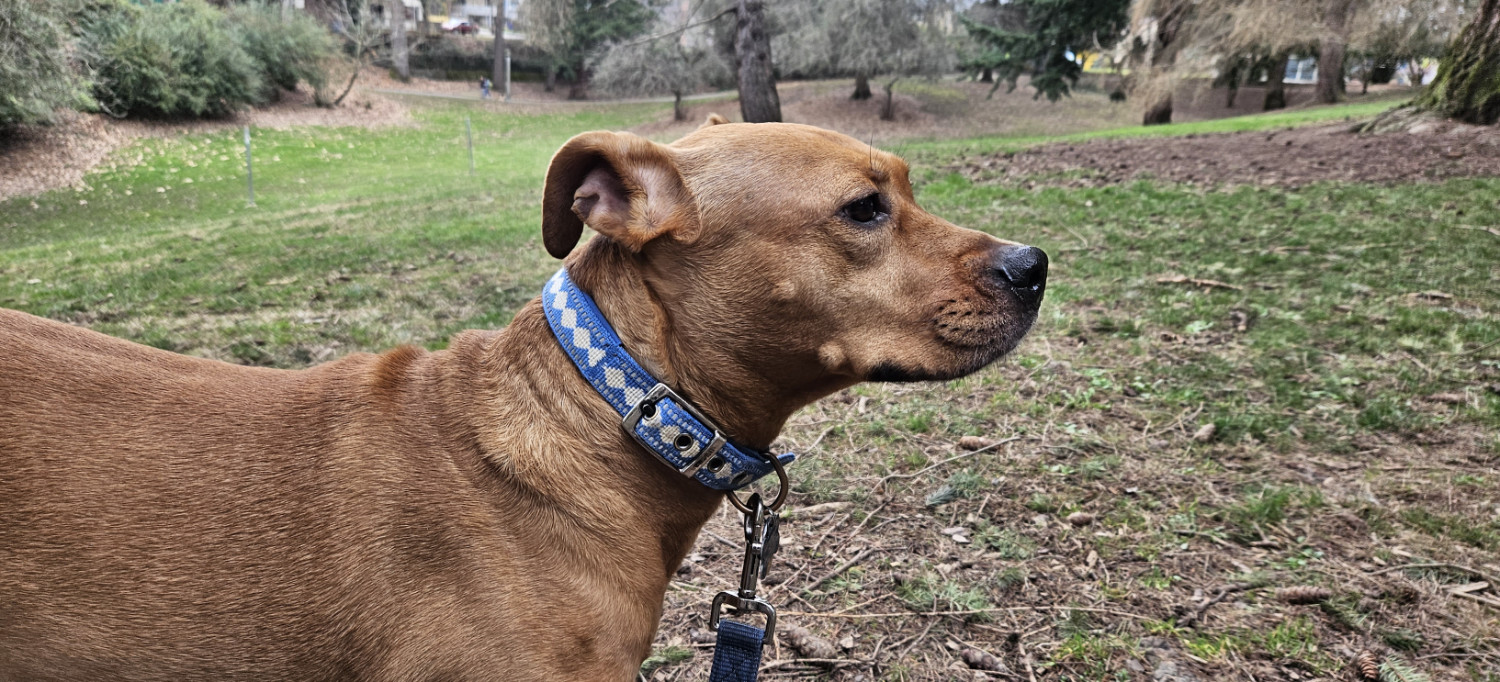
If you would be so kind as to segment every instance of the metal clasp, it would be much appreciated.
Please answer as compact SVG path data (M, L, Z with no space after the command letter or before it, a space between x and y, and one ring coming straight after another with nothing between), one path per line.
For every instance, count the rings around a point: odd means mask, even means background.
M767 616L766 632L775 633L776 611L771 604L756 597L759 579L764 575L769 561L779 545L779 529L775 528L778 522L775 511L767 507L760 495L756 493L751 495L747 505L751 511L745 513L744 526L747 544L743 562L740 586L737 592L724 591L715 596L712 604L709 622L709 631L717 631L722 609L726 604L735 610L736 615L751 612L758 612Z
M728 440L719 428L692 405L664 384L658 383L626 413L621 422L623 428L638 442L669 467L690 478L717 456ZM671 398L677 406L685 411L713 433L712 440L684 467L671 461L658 449L658 445L648 442L636 432L636 428L642 419L651 419L659 413L658 404L665 398ZM681 451L688 451L696 442L690 434L684 433L678 437L691 439L686 445L672 444ZM709 466L715 471L728 464L720 457L718 467Z

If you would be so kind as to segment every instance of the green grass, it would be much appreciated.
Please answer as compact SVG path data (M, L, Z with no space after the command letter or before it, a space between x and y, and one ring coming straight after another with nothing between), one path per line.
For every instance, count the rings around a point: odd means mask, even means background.
M805 457L792 470L796 504L838 500L853 503L849 523L801 561L827 561L853 524L883 552L806 596L812 608L937 611L1092 603L1149 616L1179 646L1225 677L1244 658L1269 658L1332 675L1338 634L1357 631L1417 658L1440 652L1496 653L1485 625L1456 620L1467 641L1425 625L1458 617L1405 592L1339 598L1291 613L1250 592L1243 607L1224 603L1194 629L1168 625L1196 590L1244 578L1333 586L1374 559L1392 565L1412 556L1479 566L1500 547L1495 519L1500 452L1500 345L1500 294L1494 286L1500 241L1478 227L1500 225L1500 178L1388 186L1316 183L1297 189L1243 187L1214 190L1159 183L1072 189L970 179L943 170L960 151L1019 147L1040 139L979 139L908 144L919 201L950 221L1045 248L1053 259L1046 301L1032 336L1012 357L971 377L941 384L860 386L813 407L787 431ZM583 130L625 127L663 114L662 104L539 117L449 104L417 110L415 126L373 131L346 129L255 130L257 207L246 207L240 136L227 132L138 141L80 187L0 203L0 304L168 349L249 364L297 368L355 351L379 351L405 342L438 349L460 328L503 326L556 266L538 239L541 180L551 152ZM1039 662L1072 679L1112 679L1138 652L1139 622L1074 612L1027 644ZM1269 128L1370 115L1384 102L1064 138L1202 133ZM892 472L913 473L951 456L953 442L965 434L1022 440L875 490L871 483ZM1383 576L1445 584L1472 581L1466 574L1429 570ZM700 665L664 639L650 667ZM1213 289L1157 282L1167 274L1217 280L1239 288ZM477 174L468 175L463 117L474 121ZM960 548L935 532L954 524L968 527L971 544ZM946 679L947 669L906 662L913 679ZM669 604L670 622L687 623L694 604ZM1080 509L1098 519L1080 528L1062 519ZM825 529L788 527L808 546ZM1190 435L1209 422L1217 432L1205 443ZM1462 402L1429 400L1437 393L1462 394ZM916 574L889 587L894 571Z
M376 131L314 128L253 131L256 207L247 207L242 137L234 131L143 141L117 154L110 170L87 177L85 191L59 191L0 203L0 305L77 323L169 349L260 364L301 365L325 356L331 343L341 352L413 343L435 348L463 327L502 327L554 263L538 246L540 179L551 154L568 136L587 129L624 127L648 118L659 106L629 106L610 113L584 111L549 117L507 115L476 107L450 105L419 111L417 126ZM473 119L477 173L469 176L463 117Z
M1133 126L1042 137L1030 136L986 136L963 139L942 139L904 142L899 149L904 155L920 159L942 158L964 153L991 153L999 151L1012 151L1039 144L1055 142L1079 142L1096 139L1140 138L1238 132L1294 127L1369 118L1407 101L1399 98L1381 98L1332 106L1308 107L1227 118L1152 126Z

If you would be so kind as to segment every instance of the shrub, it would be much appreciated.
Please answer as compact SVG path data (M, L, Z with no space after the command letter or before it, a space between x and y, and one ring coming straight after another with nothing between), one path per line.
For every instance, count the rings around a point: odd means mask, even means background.
M199 0L186 0L180 3L148 5L139 12L115 14L91 27L96 31L84 38L85 49L95 64L95 95L102 109L113 115L196 116L224 116L245 105L257 101L263 90L263 81L255 61L244 48L223 13Z
M262 99L275 98L274 86L292 91L301 83L306 83L316 90L323 88L327 80L326 61L335 54L335 45L331 36L315 19L303 12L288 13L285 18L278 7L270 5L248 5L232 9L230 16L245 49L256 63L264 84Z
M84 84L69 62L66 35L62 22L47 11L50 5L29 0L0 0L0 129L23 123L50 123L55 108L76 105L86 100Z

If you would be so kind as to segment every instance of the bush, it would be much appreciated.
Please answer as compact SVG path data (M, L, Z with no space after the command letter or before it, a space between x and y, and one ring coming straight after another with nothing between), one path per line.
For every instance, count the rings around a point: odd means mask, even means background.
M26 123L44 123L51 122L55 108L81 104L86 101L84 84L69 62L66 35L61 21L45 11L50 5L29 0L0 0L0 128Z
M229 14L245 49L255 61L265 84L262 99L275 98L273 87L294 91L300 82L305 82L317 91L323 88L328 80L324 62L335 54L335 45L331 35L313 18L302 12L289 13L283 20L281 9L272 5L249 5L236 8Z
M95 31L83 39L85 49L95 63L95 94L101 108L112 115L195 116L223 116L260 99L265 84L256 62L241 44L239 37L223 13L199 0L186 0L182 3L149 5L138 12L116 12L83 29Z

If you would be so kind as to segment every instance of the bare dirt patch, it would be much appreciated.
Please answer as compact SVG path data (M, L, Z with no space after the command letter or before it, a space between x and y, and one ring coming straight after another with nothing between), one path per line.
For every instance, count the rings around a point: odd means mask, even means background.
M784 121L836 130L879 146L910 139L968 137L988 135L1014 136L1059 134L1126 126L1135 123L1138 115L1128 104L1111 103L1103 92L1081 91L1056 103L1034 99L1024 80L1015 92L997 91L992 99L986 98L990 85L981 83L905 79L894 86L894 121L883 121L878 117L885 98L879 83L872 83L876 96L867 100L851 100L853 80L838 80L783 83L778 86ZM689 106L687 120L675 123L666 112L664 119L638 126L632 131L658 139L676 139L697 127L712 112L739 121L739 101L734 96L707 102L694 102Z
M1389 183L1500 175L1500 128L1435 123L1411 133L1365 135L1350 133L1347 124L1271 131L1199 135L1165 138L1095 140L1082 143L1053 143L1023 150L968 159L949 167L975 177L1000 177L1074 186L1102 186L1147 179L1202 185L1260 185L1294 187L1317 181Z
M53 189L80 185L87 173L106 160L112 152L141 137L162 137L235 128L245 125L270 128L287 128L297 126L352 126L370 128L407 124L410 120L407 107L397 100L356 89L339 108L323 108L313 105L311 92L284 92L280 100L264 107L249 110L227 119L187 121L119 120L97 114L66 113L53 126L26 126L0 145L0 200L37 194Z

